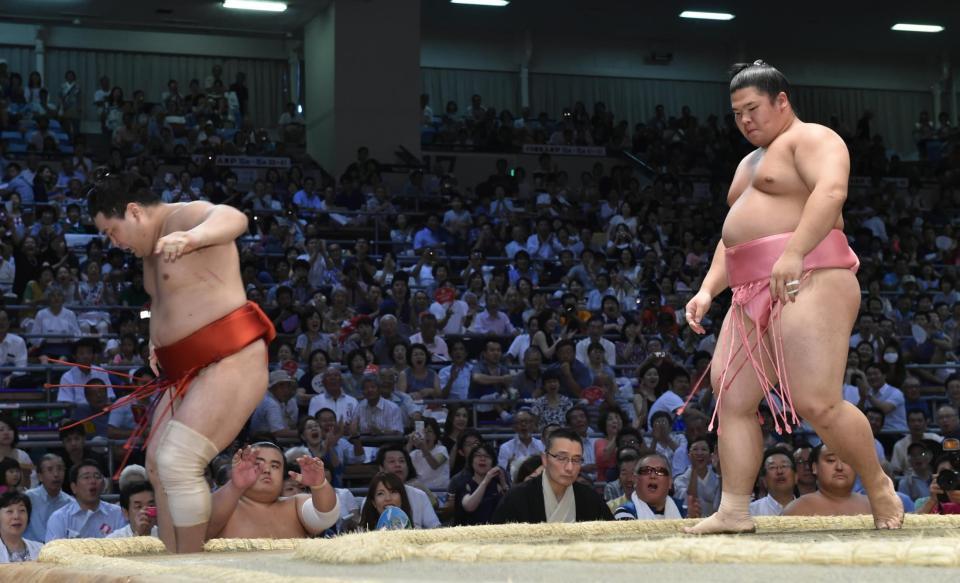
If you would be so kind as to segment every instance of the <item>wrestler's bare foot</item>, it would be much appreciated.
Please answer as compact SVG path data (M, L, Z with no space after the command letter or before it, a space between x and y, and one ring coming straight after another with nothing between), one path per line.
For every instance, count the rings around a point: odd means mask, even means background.
M904 519L904 510L902 502L897 494L889 477L884 476L883 481L876 487L867 490L867 495L871 506L876 529L901 529Z
M754 522L750 516L742 517L725 516L718 512L701 521L696 526L684 528L684 532L688 534L702 535L709 534L731 534L755 532L756 528Z

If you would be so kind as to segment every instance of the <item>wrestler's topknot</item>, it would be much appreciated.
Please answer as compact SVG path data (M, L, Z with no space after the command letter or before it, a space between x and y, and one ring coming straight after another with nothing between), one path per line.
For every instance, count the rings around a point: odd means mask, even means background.
M751 63L737 63L730 67L729 73L731 77L730 84L730 94L739 90L751 87L755 88L758 92L766 93L772 101L781 92L785 93L789 99L791 95L791 88L788 80L779 70L762 60L757 60Z

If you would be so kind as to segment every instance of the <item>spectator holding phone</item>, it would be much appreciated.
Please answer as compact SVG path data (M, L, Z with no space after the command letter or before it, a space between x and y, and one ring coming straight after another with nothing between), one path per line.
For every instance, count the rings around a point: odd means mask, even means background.
M157 511L154 491L150 482L136 481L125 486L120 493L120 504L122 512L128 522L126 526L109 534L106 538L122 538L140 536L151 536L158 537L157 520Z

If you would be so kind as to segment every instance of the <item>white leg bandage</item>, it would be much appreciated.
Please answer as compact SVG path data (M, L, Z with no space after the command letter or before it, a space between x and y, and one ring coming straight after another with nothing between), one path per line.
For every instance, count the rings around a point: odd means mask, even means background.
M299 515L301 522L309 534L318 534L335 525L340 517L340 510L339 499L337 499L334 508L327 512L320 512L315 509L312 498L308 498L299 508Z
M174 527L188 527L207 523L211 513L211 494L203 473L207 465L219 452L218 448L206 437L178 421L170 420L154 446L157 450L156 456L157 472L160 482L167 495L167 503Z

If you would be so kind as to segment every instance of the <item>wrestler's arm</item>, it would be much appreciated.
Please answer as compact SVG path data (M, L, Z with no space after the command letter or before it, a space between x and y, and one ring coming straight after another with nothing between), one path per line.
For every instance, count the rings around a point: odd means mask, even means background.
M248 228L248 218L242 212L228 205L212 205L202 215L201 222L188 231L198 237L202 247L231 243L238 237L245 233Z
M223 530L236 510L240 499L245 491L255 483L261 470L261 464L256 461L257 448L247 447L236 452L232 460L231 479L211 495L211 514L207 523L206 538L211 539L219 535Z
M714 253L711 265L701 284L700 289L708 292L711 297L715 297L724 291L729 286L725 264L725 246L721 238L718 243Z
M811 193L804 206L799 223L783 254L792 253L802 258L816 247L834 227L841 213L847 194L850 166L848 149L842 139L831 130L822 126L810 124L799 134L794 156L797 171Z
M709 294L711 300L729 287L725 263L725 245L722 238L718 242L711 263L710 267L701 284L700 291ZM756 151L743 158L739 164L731 181L727 199L728 206L732 206L736 201L749 186L751 168L755 161Z
M237 487L232 480L212 493L212 509L210 518L207 524L206 537L208 539L216 538L223 530L231 517L236 510L239 501L243 494L243 490Z
M300 495L295 496L298 517L305 530L312 535L318 534L335 524L339 517L339 511L338 500L334 489L326 479L322 461L318 458L307 456L302 456L296 460L301 468L301 473L290 471L289 475L304 486L308 486L311 492L310 496Z
M224 205L215 205L202 201L189 203L176 212L176 218L169 223L173 231L157 240L154 252L162 255L165 261L173 261L185 254L207 247L230 243L247 231L248 219L243 213L232 207Z

